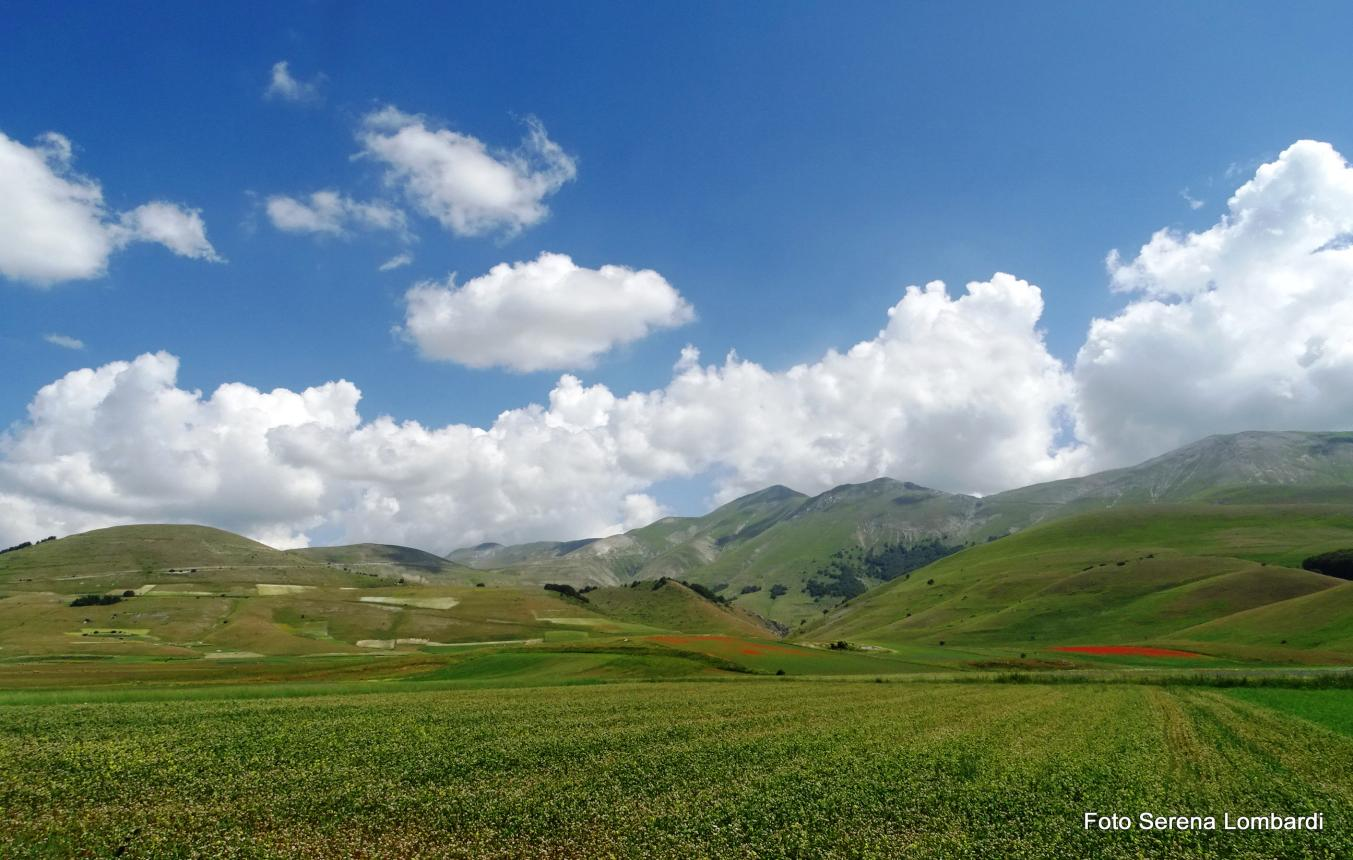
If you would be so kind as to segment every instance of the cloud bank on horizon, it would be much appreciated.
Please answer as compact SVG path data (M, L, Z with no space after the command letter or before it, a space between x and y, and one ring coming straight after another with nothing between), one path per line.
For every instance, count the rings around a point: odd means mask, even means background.
M1084 344L1070 365L1049 353L1039 326L1044 301L1039 287L1002 272L953 296L941 282L908 287L875 337L779 372L733 355L709 365L688 347L661 389L623 394L564 374L543 403L506 410L489 426L428 426L387 416L363 419L358 388L340 379L298 392L228 383L207 394L178 387L178 358L161 352L70 373L39 390L23 420L0 438L0 542L149 519L207 522L281 546L302 545L317 528L336 530L347 540L399 542L441 550L472 543L597 535L641 524L663 512L652 488L661 480L710 473L720 500L778 482L809 493L886 474L943 489L981 493L1128 464L1211 433L1256 429L1335 429L1347 426L1353 409L1353 171L1329 144L1299 140L1237 190L1217 224L1193 234L1161 230L1132 257L1109 255L1110 286L1128 298L1121 312L1091 322ZM611 346L690 319L691 308L658 273L614 267L583 269L561 254L502 266L462 285L423 283L408 292L405 333L430 357L521 369L581 367ZM540 132L516 160L500 161L476 142L399 113L369 127L391 182L415 206L456 234L521 229L543 216L540 200L574 175L573 163ZM488 203L447 193L444 180L468 163L484 168L486 158L504 168ZM38 161L109 230L97 193L53 169L50 152ZM552 332L557 340L526 336L506 354L492 336L476 342L474 332ZM558 300L561 282L588 299L575 309ZM587 312L592 299L616 318Z

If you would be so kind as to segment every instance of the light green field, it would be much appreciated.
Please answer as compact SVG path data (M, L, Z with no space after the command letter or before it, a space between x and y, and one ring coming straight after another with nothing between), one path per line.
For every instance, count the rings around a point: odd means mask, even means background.
M441 689L440 682L387 684L368 692L289 698L145 699L118 704L0 704L0 806L8 823L0 833L0 855L8 857L554 857L900 857L923 858L1348 857L1353 851L1353 739L1264 699L1299 693L1316 698L1331 712L1353 712L1350 691L1238 691L1140 685L890 684L761 680L732 683L675 682L539 689ZM1127 814L1324 813L1322 832L1101 832L1082 829L1086 810Z

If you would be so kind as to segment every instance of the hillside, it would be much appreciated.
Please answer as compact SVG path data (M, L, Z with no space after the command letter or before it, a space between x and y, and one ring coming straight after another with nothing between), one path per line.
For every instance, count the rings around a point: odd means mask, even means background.
M807 590L810 580L830 586L828 567L840 559L833 555L847 550L898 549L936 540L956 545L973 532L986 533L973 515L980 502L974 497L941 492L886 478L858 485L845 485L811 498L779 485L736 500L702 517L669 517L619 536L566 543L479 547L452 553L450 558L519 578L587 585L615 585L674 576L701 584L757 614L782 622L796 621L832 598L812 596ZM868 586L884 580L861 572L862 579Z
M449 560L480 569L514 568L547 565L577 584L613 585L636 578L654 579L663 576L676 576L714 560L727 545L749 540L792 513L808 497L784 487L777 486L737 499L701 517L667 517L643 527L610 537L559 542L540 542L509 546L489 544L454 551L447 556Z
M115 580L133 587L151 583L169 583L200 575L218 581L329 583L334 579L324 566L223 530L197 525L134 525L100 529L42 543L20 550L0 554L0 587L24 589L47 587L66 593L97 587L102 580Z
M1030 522L1104 507L1186 501L1249 502L1353 501L1353 433L1247 432L1212 436L1134 466L1012 490L985 498L984 506L1015 522L1023 520Z
M481 569L493 569L534 580L610 585L671 575L702 584L762 616L795 625L946 552L1016 533L1035 524L1090 511L1123 506L1193 502L1239 504L1353 503L1353 433L1256 432L1210 437L1138 465L1078 478L1035 485L982 498L944 492L889 478L835 488L811 498L779 485L732 502L702 517L670 518L611 538L505 546L491 544L452 553L451 558Z
M764 638L777 635L763 620L736 606L721 606L701 596L682 583L672 580L637 581L628 586L598 588L587 592L588 608L617 621L692 634L712 634Z
M1300 656L1299 648L1335 652L1350 660L1353 620L1350 583L1299 568L1304 557L1353 544L1353 519L1347 507L1332 505L1216 505L1196 504L1125 507L1060 519L995 542L974 546L856 599L803 629L799 637L811 640L849 640L891 647L1000 648L1025 652L1068 646L1146 644L1218 655L1288 659L1330 657L1326 654ZM1315 617L1324 618L1318 634L1311 632Z
M60 655L69 659L159 658L245 659L263 656L370 655L394 651L457 651L485 644L508 646L577 642L594 638L667 634L714 634L769 639L778 635L744 610L722 606L675 582L596 590L585 600L563 597L513 574L477 571L410 548L371 544L281 552L228 532L196 526L162 525L103 529L0 554L0 658Z
M472 585L486 580L486 575L467 566L458 564L425 551L397 545L366 543L342 546L318 547L287 550L288 554L342 570L373 574L410 583Z

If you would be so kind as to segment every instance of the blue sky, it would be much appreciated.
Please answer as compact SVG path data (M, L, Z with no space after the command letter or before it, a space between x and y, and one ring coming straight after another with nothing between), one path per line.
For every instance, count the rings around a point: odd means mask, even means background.
M663 388L684 344L716 363L729 349L774 371L874 337L907 285L944 279L952 293L1003 270L1040 286L1046 305L1041 321L1050 354L1070 366L1093 317L1114 314L1130 300L1111 291L1103 259L1115 247L1129 258L1160 228L1202 232L1218 221L1230 193L1297 139L1314 138L1348 151L1353 119L1343 85L1353 71L1353 10L1345 4L854 4L843 12L834 4L314 4L188 5L80 4L55 15L46 4L6 3L0 41L0 131L25 145L51 130L73 142L76 171L97 180L112 211L163 198L200 211L221 264L188 259L142 243L113 255L106 276L39 287L0 280L0 425L19 420L37 389L71 371L162 349L179 357L178 386L209 392L225 381L298 390L342 377L362 390L361 416L488 426L499 412L548 398L561 370L521 373L426 360L390 330L403 322L403 294L415 280L479 277L496 264L564 252L585 268L611 264L658 271L694 309L697 319L615 348L577 375L619 394ZM362 117L388 104L501 149L515 147L533 116L577 163L577 177L544 200L551 215L514 235L454 236L430 218L410 216L412 265L384 273L376 268L404 246L379 231L336 240L284 234L269 224L262 201L331 187L360 200L389 194L370 159L354 159ZM273 63L285 60L298 80L320 80L313 104L264 99ZM709 482L666 475L669 507L700 508ZM66 350L41 340L49 332L81 339L86 349Z

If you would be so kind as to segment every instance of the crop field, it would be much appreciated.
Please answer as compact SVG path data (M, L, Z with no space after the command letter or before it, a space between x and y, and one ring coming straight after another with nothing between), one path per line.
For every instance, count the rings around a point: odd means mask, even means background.
M549 690L452 688L409 680L349 685L324 694L289 699L277 684L265 696L219 689L211 699L127 690L98 702L37 703L21 694L0 694L0 854L9 857L804 857L1056 858L1061 857L1347 857L1353 854L1353 740L1347 720L1321 716L1353 712L1353 693L1346 690L1237 690L1134 684L1025 684L756 680L564 686ZM1326 827L1317 832L1085 830L1082 816L1089 811L1130 815L1323 813Z

